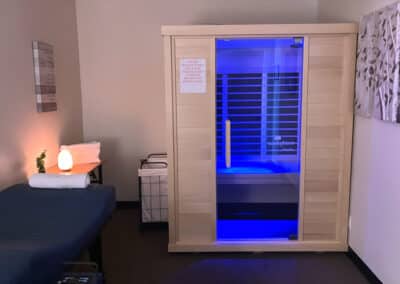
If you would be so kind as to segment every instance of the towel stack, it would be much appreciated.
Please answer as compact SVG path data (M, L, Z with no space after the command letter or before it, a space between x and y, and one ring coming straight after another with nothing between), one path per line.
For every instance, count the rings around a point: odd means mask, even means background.
M52 188L56 189L67 188L87 188L90 183L90 177L86 174L35 174L30 177L29 181L29 185L33 188Z

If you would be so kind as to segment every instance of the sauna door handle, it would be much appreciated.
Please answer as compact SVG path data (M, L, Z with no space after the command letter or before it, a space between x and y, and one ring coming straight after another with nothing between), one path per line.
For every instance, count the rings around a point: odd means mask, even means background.
M226 168L231 168L231 122L230 120L226 120L225 123L225 164Z

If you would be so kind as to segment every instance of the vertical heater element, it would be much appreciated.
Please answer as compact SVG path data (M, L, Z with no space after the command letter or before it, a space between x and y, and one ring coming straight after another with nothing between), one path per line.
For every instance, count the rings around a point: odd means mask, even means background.
M230 120L226 120L225 123L225 164L226 168L231 168L231 122Z

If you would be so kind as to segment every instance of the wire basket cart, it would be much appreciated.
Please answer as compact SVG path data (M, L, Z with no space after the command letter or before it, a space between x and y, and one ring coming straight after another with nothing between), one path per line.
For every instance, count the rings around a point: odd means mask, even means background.
M168 172L167 153L154 153L148 155L146 159L142 159L141 158L138 173L140 208L140 221L139 223L141 228L160 225L166 227L168 220Z

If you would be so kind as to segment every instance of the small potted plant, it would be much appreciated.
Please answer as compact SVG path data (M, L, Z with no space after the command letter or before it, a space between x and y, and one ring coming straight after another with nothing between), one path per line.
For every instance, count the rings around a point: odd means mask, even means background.
M38 173L44 173L46 172L45 167L46 150L45 150L43 151L42 151L40 155L36 158L36 166L38 170Z

